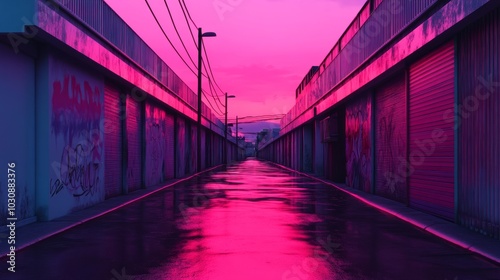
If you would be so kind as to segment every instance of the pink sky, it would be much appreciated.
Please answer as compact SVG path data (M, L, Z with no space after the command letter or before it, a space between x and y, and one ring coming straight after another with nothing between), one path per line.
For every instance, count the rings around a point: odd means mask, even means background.
M194 22L205 31L217 32L217 37L204 39L215 77L221 88L237 98L229 100L228 113L229 118L266 114L284 114L295 104L295 89L312 65L319 65L359 10L366 0L185 0ZM142 37L184 81L196 93L196 76L185 66L172 49L151 15L145 2L141 0L107 0L105 1ZM197 52L181 10L178 0L167 0L181 35L195 63ZM149 0L168 35L188 63L190 62L173 28L163 0ZM203 87L208 90L206 82Z

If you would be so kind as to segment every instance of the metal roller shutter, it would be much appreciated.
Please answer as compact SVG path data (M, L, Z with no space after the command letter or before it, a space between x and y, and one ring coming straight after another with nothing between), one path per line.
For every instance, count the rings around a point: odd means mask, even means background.
M127 101L127 116L126 120L127 124L127 149L128 153L127 180L127 185L128 191L133 191L141 188L142 183L141 152L142 135L141 124L141 110L140 103L136 101L132 98L128 96Z
M177 118L176 119L177 133L176 135L177 139L176 144L176 175L178 178L182 177L186 175L186 158L185 154L186 150L186 127L184 119L183 119L179 117Z
M174 178L175 162L175 150L174 152L175 146L175 125L174 116L167 113L165 117L165 161L164 171L166 179Z
M408 162L406 163L409 176L410 206L450 220L454 220L454 136L453 123L443 117L448 110L454 111L454 45L452 41L410 67L410 93L409 150Z
M164 182L166 178L165 177L164 170L166 163L165 159L166 155L165 123L166 115L165 111L151 104L146 104L145 137L145 142L146 148L145 153L145 173L146 177L145 179L146 187L157 185Z
M376 194L398 201L403 202L407 202L407 190L406 177L401 172L401 160L406 158L407 143L406 98L405 82L403 74L390 80L393 82L388 83L383 87L378 89L376 93L375 104L375 116L376 120L375 137L375 173L375 190Z
M189 136L187 140L187 157L190 164L189 174L192 174L196 172L197 164L197 157L196 159L197 151L197 128L196 124L192 124L190 122L188 126L190 131Z
M458 107L457 114L460 118L457 124L458 128L457 143L458 170L457 179L458 190L457 198L459 223L473 230L500 240L500 117L500 35L500 7L493 11L465 30L459 36L457 53Z
M104 125L105 131L104 135L105 157L105 199L120 195L122 192L122 136L120 114L121 108L119 91L109 85L105 85L104 106Z

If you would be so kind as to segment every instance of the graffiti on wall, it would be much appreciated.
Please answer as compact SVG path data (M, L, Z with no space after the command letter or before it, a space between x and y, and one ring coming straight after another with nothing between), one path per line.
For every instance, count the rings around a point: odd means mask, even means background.
M184 120L180 118L176 118L176 125L177 129L176 134L177 139L176 144L176 152L177 150L176 157L176 175L179 177L186 175L186 162L187 162L186 158L185 151L187 151L186 138L187 138L186 131L186 125Z
M370 192L371 188L371 174L372 170L371 161L371 117L372 111L371 100L371 96L367 96L353 102L353 103L346 107L346 148L347 170L347 184L348 186Z
M103 177L104 172L103 139L101 124L103 117L103 88L102 81L95 81L74 70L70 71L69 66L54 62L55 67L51 70L51 94L50 98L51 106L51 149L50 153L51 173L49 185L50 197L57 200L52 204L59 210L68 210L89 205L102 200L104 192Z
M402 89L394 94L383 96L383 91L377 99L376 122L377 126L376 137L376 193L403 202L407 199L406 182L403 180L397 180L394 178L395 174L400 174L401 160L406 159L406 123L405 104L401 102L396 102L393 100L402 100L404 92Z
M146 174L147 172L146 182L147 186L150 186L161 183L165 181L165 176L164 171L166 162L165 161L166 146L165 135L165 112L148 104L146 107Z
M126 120L127 142L127 171L126 171L128 190L131 191L136 190L142 187L142 176L141 159L142 155L141 148L142 140L141 142L142 133L140 125L142 121L141 114L141 108L139 103L131 98L127 98L126 108L127 116Z

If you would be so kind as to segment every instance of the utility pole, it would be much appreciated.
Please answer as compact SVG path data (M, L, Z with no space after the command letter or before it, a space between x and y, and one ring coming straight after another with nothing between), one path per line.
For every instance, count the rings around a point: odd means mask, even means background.
M202 49L203 45L202 38L205 37L214 37L217 35L213 32L202 33L202 28L198 28L198 77L197 75L198 82L197 93L198 101L197 114L198 112L197 119L197 172L201 172L202 168L201 156L202 152L201 139L202 121Z
M201 143L201 133L202 125L201 121L202 117L202 64L202 28L198 28L198 85L197 89L198 99L198 106L197 111L198 109L197 128L197 172L201 172L201 154L202 150Z

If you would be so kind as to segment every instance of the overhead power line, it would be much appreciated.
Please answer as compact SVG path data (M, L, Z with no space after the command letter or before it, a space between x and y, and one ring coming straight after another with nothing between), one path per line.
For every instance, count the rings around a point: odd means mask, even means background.
M196 73L188 64L180 54L171 41L167 35L164 29L160 23L156 15L152 9L150 5L147 0L145 0L145 1L147 5L157 24L161 30L163 34L176 53L183 62L194 75L198 75Z
M203 47L208 66L208 70L205 64L203 64L206 74L202 73L203 76L209 80L210 95L215 102L217 109L213 106L208 97L209 94L203 90L202 94L205 98L214 112L218 114L225 115L219 105L220 103L224 109L225 105L220 100L219 96L216 91L214 83L223 94L223 91L215 80L213 73L205 47ZM177 49L168 36L165 30L161 24L156 14L153 10L148 0L145 0L149 10L161 31L175 52L190 71L197 77L197 73L189 65ZM196 48L198 48L189 20L191 21L193 25L197 28L197 26L191 16L184 0L178 0L190 32L191 37ZM196 70L198 69L183 40L179 32L174 19L168 3L164 0L164 3L175 31L192 64L194 65Z
M182 0L182 2L189 18L195 27L198 28L198 27L194 21L193 20L190 14L186 4L184 0Z
M171 12L167 2L168 1L164 0L164 3L168 12L170 18L174 29L184 49L190 60L193 64L196 69L197 67L197 66L190 54L178 30ZM195 45L196 47L196 44Z

